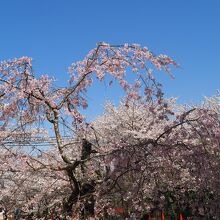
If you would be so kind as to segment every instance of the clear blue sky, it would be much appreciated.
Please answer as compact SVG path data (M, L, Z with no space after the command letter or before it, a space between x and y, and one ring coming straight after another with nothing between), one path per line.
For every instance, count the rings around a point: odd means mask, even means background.
M156 53L164 53L171 56L181 65L181 69L174 71L175 76L175 80L170 80L167 76L163 77L159 77L164 85L167 96L179 96L180 102L199 101L204 96L214 95L220 87L220 0L180 0L1 0L0 3L0 60L23 56L29 56L33 57L35 70L38 74L47 73L55 76L62 81L66 78L67 67L74 61L80 60L91 49L95 47L97 42L103 41L111 43L138 43L149 48ZM89 94L92 107L97 106L96 108L91 108L90 117L100 112L100 105L105 98L112 97L117 97L118 91L114 91L99 86Z

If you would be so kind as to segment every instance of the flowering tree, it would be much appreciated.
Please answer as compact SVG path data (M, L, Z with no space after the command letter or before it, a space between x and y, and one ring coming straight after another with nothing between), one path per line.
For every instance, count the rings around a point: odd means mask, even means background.
M205 102L205 104L206 108L211 109L218 114L219 114L220 106L220 91L218 91L217 95L213 97L206 97Z
M130 102L128 107L123 103L117 108L110 104L107 104L106 113L95 121L92 126L92 130L95 130L96 137L99 137L102 147L102 151L106 153L104 164L109 167L108 173L105 181L100 190L100 195L101 199L96 203L97 209L103 215L103 208L108 207L108 212L115 213L113 208L116 204L139 213L148 212L157 209L167 208L171 212L180 209L190 215L208 217L210 218L219 216L219 162L219 129L220 125L219 116L219 103L216 98L211 100L214 102L200 106L194 106L190 108L174 106L174 100L167 100L160 104L148 105L140 101ZM104 203L107 207L102 207Z
M123 214L126 218L131 210L138 213L164 207L173 210L179 208L186 210L195 215L204 215L210 217L219 217L219 133L219 95L209 99L201 106L183 107L175 105L175 100L164 100L160 83L157 83L152 74L152 67L169 72L169 65L176 65L175 61L164 55L155 56L146 48L142 48L137 45L118 45L112 46L101 42L97 47L89 53L83 61L72 64L69 69L70 77L68 86L61 88L54 87L54 80L45 75L38 78L34 75L30 58L25 57L8 61L0 62L0 101L1 111L0 116L1 170L1 202L7 204L7 207L19 207L26 211L29 217L46 216L57 207L62 207L65 214L71 215L74 210L76 219L92 215L100 219L108 214L115 214L114 206L124 206ZM105 114L90 124L86 123L86 119L79 111L88 105L85 93L95 79L109 81L109 86L116 80L126 93L126 96L118 108L108 103ZM132 75L137 78L131 83L128 75ZM49 138L52 131L55 137Z
M73 204L75 209L80 201L84 207L83 211L93 215L94 210L89 208L90 203L94 204L95 199L94 195L98 190L99 186L104 182L108 167L103 167L103 155L114 152L113 148L117 148L121 141L109 146L111 151L104 150L103 146L99 145L98 139L91 140L92 145L88 140L86 135L91 136L88 132L93 128L87 125L85 118L80 112L80 108L86 108L88 104L85 94L87 90L92 84L95 77L100 81L109 80L109 85L116 80L126 93L126 106L133 100L141 100L154 108L155 103L162 106L163 100L163 95L160 84L156 82L152 74L152 67L169 72L169 65L177 65L172 59L164 55L156 56L146 48L142 48L138 45L109 45L101 42L94 50L90 51L84 60L72 64L69 69L70 75L69 83L66 87L58 88L54 85L54 80L45 75L38 78L33 73L31 59L27 57L0 62L0 99L1 103L0 124L1 131L0 136L2 162L1 169L2 189L2 202L10 201L11 206L15 205L27 209L28 205L35 206L40 202L46 206L54 206L57 202L62 203L65 213L72 214ZM51 129L56 138L50 144L50 148L38 148L37 143L45 140L49 141L48 135L51 135ZM96 174L95 166L102 166L105 173ZM129 74L133 74L136 78L133 83L129 83ZM77 140L82 144L76 144ZM67 135L70 139L65 138Z

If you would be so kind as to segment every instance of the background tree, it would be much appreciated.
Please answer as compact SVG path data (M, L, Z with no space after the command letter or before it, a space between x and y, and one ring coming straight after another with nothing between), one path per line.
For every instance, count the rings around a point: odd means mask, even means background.
M175 105L175 100L167 100L160 104L148 105L140 101L130 102L128 106L122 102L118 108L109 103L106 107L106 113L95 121L92 125L91 135L94 131L100 142L101 148L106 154L103 164L108 167L105 172L107 176L100 190L100 199L96 204L100 214L103 214L103 204L107 204L105 208L109 206L109 212L114 213L114 207L117 205L124 207L127 212L131 210L137 213L147 212L162 208L169 212L177 213L181 210L184 215L190 215L199 217L216 218L219 216L219 162L219 129L220 125L219 116L219 104L218 99L214 98L218 101L199 106L185 107Z

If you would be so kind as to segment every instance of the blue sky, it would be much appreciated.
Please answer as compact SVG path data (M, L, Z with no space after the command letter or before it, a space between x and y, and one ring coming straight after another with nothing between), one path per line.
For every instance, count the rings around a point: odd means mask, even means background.
M64 83L64 79L67 79L67 68L74 61L80 60L91 49L95 47L97 42L103 41L111 43L138 43L149 48L156 53L164 53L175 59L182 67L174 71L175 81L164 75L157 76L163 84L167 96L178 96L181 103L201 100L204 95L209 96L215 94L220 87L220 4L219 0L149 0L47 0L1 0L0 5L0 60L23 56L31 56L34 60L34 69L37 74L46 73L59 79ZM90 118L101 112L101 106L104 100L113 97L116 101L119 90L107 90L105 86L97 85L89 94L91 105L89 109Z

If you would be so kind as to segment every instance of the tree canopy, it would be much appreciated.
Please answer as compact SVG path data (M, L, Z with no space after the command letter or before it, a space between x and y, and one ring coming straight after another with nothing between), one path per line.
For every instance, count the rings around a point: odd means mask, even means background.
M179 65L169 57L165 55L155 55L147 48L136 44L112 45L104 43L99 43L96 48L90 51L84 60L72 64L69 68L70 78L65 87L56 87L53 79L46 75L36 77L33 70L31 58L26 57L0 62L0 108L1 177L1 203L7 205L8 208L19 207L31 218L44 217L61 207L64 215L77 219L84 218L91 216L97 219L105 219L108 214L116 215L115 207L119 206L124 208L123 216L127 218L132 211L138 215L158 209L166 209L173 212L179 209L188 211L190 215L202 215L210 217L219 216L219 172L220 168L219 153L220 128L219 113L219 94L215 97L206 99L204 103L199 106L181 106L176 104L175 99L165 99L163 95L162 86L156 79L153 69L170 73L170 67ZM93 85L96 77L99 82L108 81L110 90L113 82L118 82L126 95L118 107L108 102L105 113L89 124L81 112L81 108L87 108L88 104L86 93L89 87ZM132 81L128 79L130 75L136 79Z

